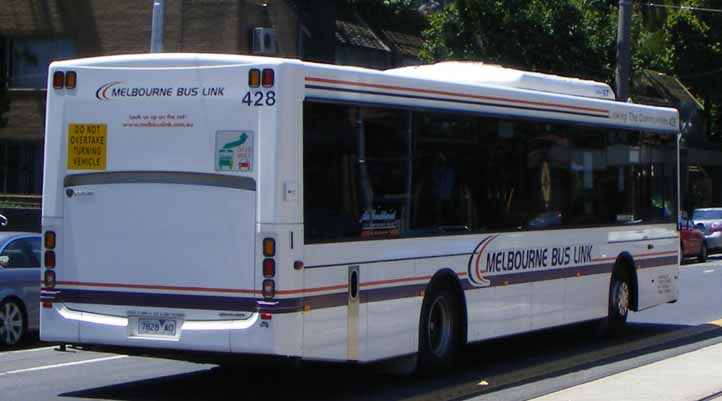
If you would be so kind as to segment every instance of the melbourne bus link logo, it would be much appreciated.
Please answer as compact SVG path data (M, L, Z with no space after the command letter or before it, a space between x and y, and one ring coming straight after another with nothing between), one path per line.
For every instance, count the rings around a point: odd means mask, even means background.
M213 97L224 96L225 87L134 87L128 86L124 81L113 81L102 85L96 90L95 95L98 100L104 101L108 101L121 98L132 98L181 97L194 97L198 96Z
M479 287L487 287L491 285L491 282L485 277L487 272L486 266L480 266L487 247L497 236L496 235L484 238L475 248L469 260L467 269L468 279L472 285Z
M593 258L593 245L588 243L554 246L545 246L529 248L497 249L490 249L489 245L499 236L494 235L484 238L475 248L468 262L468 279L472 285L479 287L487 287L492 285L489 275L527 274L530 278L548 277L549 270L560 269L571 267L584 267L598 261Z

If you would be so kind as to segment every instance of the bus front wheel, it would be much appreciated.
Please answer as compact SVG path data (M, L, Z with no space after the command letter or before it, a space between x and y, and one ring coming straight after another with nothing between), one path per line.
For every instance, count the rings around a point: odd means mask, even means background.
M461 344L460 339L460 332L461 320L459 314L460 309L458 300L452 291L446 289L432 290L425 297L422 305L419 338L419 349L418 372L422 374L429 374L438 372L451 366L458 353Z

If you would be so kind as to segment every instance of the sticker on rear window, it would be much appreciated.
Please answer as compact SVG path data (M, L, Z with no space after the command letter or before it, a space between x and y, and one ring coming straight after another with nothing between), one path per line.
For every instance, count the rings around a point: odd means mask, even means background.
M253 172L253 131L216 131L216 143L215 150L216 154L215 161L215 167L216 171L228 171Z
M67 151L67 169L76 170L106 170L107 134L107 124L68 124Z

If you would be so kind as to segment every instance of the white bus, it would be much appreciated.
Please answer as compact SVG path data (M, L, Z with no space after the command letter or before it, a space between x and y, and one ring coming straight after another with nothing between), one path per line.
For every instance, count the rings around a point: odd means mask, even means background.
M677 163L678 115L675 110L614 102L612 90L604 84L469 63L446 63L384 71L237 55L183 54L144 54L70 60L51 64L48 94L42 223L45 237L41 323L41 339L132 352L195 356L228 354L280 356L314 360L366 362L415 354L422 369L446 366L466 343L585 321L600 320L611 333L623 327L628 313L678 299Z

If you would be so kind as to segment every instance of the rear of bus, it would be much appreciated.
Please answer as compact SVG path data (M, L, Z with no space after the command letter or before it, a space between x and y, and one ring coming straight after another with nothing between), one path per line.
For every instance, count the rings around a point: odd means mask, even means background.
M293 261L300 258L300 246L293 247L293 234L301 239L299 205L293 194L300 169L300 155L289 151L297 140L291 127L300 127L300 101L294 100L295 84L282 82L293 70L293 62L241 56L167 54L92 58L52 63L49 74L42 221L45 238L40 339L73 344L282 355L299 355L301 335L288 335L300 329L300 320L294 303L278 298L277 288L299 288L302 277L292 268ZM278 132L285 132L284 147L279 146Z

